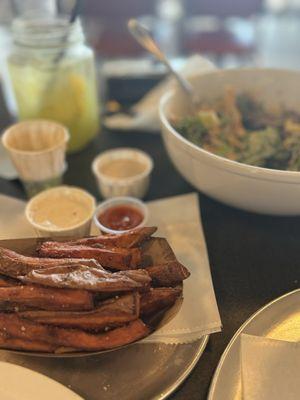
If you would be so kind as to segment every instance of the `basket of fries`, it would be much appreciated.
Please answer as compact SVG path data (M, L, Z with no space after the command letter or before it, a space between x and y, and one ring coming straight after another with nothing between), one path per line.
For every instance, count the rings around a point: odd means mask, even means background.
M0 348L24 354L63 357L97 354L124 347L149 335L173 316L179 308L182 300L183 287L182 282L189 276L189 272L176 258L166 239L152 236L156 232L156 227L145 227L121 234L113 235L103 235L78 239L21 239L0 241Z

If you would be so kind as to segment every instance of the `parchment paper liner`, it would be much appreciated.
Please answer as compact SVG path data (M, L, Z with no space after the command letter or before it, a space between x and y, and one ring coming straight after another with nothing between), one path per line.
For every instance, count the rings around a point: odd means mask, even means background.
M143 266L147 266L172 261L176 258L166 239L162 238L154 237L144 243L142 246ZM51 238L25 238L23 239L0 240L0 247L4 247L15 251L25 255L37 256L36 251L37 246L42 242L48 240L54 240ZM79 352L60 353L27 352L0 348L0 350L22 355L33 356L59 358L86 357L105 353L125 348L140 341L136 341L127 345L103 351L88 352L78 351ZM178 299L173 307L162 313L161 311L146 322L153 324L155 330L163 326L173 318L178 312L181 306L183 299ZM55 241L64 241L69 240L66 238L55 238ZM69 349L65 348L66 352Z

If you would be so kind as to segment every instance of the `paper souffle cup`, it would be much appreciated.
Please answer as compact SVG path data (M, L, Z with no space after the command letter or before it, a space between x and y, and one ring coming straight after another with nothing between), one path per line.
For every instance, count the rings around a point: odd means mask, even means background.
M39 237L82 237L90 234L91 224L96 205L95 198L86 191L77 187L67 186L60 186L43 191L32 198L27 204L25 211L25 215L27 220L33 227ZM49 226L49 227L39 223L34 220L34 210L38 205L41 200L49 199L52 207L55 207L55 203L62 197L70 197L75 199L85 205L87 209L87 216L78 224L64 228Z
M52 121L44 120L29 120L12 125L6 129L2 137L2 142L12 161L20 177L24 181L44 181L59 176L63 173L65 166L65 156L67 143L69 139L69 134L67 128L60 124Z
M95 176L100 193L104 198L108 198L120 196L129 196L139 198L143 198L148 190L150 179L150 175L153 168L153 161L151 157L143 151L133 148L118 148L106 151L98 155L94 160L92 164L92 170ZM117 160L120 159L128 159L137 161L145 165L145 170L138 174L127 178L114 178L105 174L100 170L102 166L113 160Z

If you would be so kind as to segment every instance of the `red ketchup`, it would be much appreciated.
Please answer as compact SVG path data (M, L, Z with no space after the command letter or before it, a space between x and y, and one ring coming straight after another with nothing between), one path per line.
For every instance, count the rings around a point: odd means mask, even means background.
M124 230L129 230L134 228L141 224L144 218L144 216L140 210L133 206L125 205L119 205L113 206L108 208L98 215L98 221L104 226L110 229L119 231Z

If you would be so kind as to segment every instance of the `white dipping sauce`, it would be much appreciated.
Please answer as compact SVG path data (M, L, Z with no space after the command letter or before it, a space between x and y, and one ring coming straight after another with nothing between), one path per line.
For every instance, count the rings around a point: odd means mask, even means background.
M36 224L42 227L50 229L61 229L73 227L81 223L90 217L92 210L94 206L94 202L90 200L92 197L79 189L63 187L51 189L41 193L34 198L31 203L29 213L30 219Z

